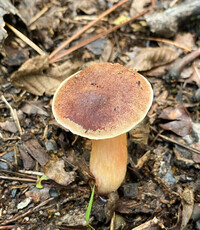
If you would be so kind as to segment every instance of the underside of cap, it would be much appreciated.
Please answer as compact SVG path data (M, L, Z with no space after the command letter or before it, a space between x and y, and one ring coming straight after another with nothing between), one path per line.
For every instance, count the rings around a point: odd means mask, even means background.
M53 100L53 113L57 122L75 134L92 139L102 139L111 138L127 132L138 124L146 115L152 103L153 93L150 83L141 75L135 71L132 70L119 64L103 63L98 63L92 65L81 71L71 76L62 82L55 94Z

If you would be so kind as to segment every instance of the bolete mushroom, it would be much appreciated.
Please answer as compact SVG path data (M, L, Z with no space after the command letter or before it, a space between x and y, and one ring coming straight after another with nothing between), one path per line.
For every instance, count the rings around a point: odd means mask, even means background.
M141 75L135 71L123 66L119 64L103 63L98 63L92 65L77 73L69 77L61 83L54 96L53 101L53 113L57 122L64 127L68 129L73 133L92 140L92 149L90 159L90 172L94 175L99 194L107 194L118 189L125 177L127 165L127 142L126 133L137 125L146 115L152 103L153 93L150 83Z

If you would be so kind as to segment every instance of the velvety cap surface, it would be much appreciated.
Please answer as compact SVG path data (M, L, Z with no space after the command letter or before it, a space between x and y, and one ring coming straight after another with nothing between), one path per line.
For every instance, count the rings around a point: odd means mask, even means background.
M114 137L126 132L133 128L136 125L145 117L152 103L153 94L152 89L148 81L141 75L135 71L132 70L119 64L103 63L98 63L92 65L68 78L61 83L54 96L53 101L53 113L58 123L68 129L75 134L93 139L102 139Z

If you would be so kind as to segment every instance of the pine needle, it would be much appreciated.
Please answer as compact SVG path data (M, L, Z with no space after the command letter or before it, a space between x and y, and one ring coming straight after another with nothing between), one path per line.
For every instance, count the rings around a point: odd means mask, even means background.
M34 43L28 38L23 34L15 28L9 24L7 22L6 24L17 36L32 48L41 55L45 55L47 54Z

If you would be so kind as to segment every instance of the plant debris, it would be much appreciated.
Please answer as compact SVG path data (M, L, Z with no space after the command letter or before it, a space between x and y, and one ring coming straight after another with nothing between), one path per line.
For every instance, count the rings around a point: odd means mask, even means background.
M137 1L119 0L98 0L59 1L41 0L34 1L28 0L16 1L0 0L0 131L0 229L24 229L28 230L39 229L88 229L88 222L94 229L105 230L180 229L200 229L200 179L199 175L200 163L200 39L199 35L200 27L200 0L165 1L145 0ZM64 79L92 64L92 63L105 62L117 63L141 71L151 84L154 92L153 104L145 120L127 134L128 159L126 177L118 190L108 195L99 196L95 185L93 201L90 199L91 191L95 184L95 180L89 169L91 145L91 141L75 135L59 126L52 115L52 98L57 88ZM89 218L87 211L88 203L90 208ZM129 95L128 91L123 93Z

